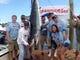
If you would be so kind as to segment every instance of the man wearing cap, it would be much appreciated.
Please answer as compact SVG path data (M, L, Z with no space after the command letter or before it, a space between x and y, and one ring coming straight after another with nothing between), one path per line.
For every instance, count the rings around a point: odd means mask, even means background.
M30 58L29 55L29 47L30 47L28 42L29 34L29 22L25 21L24 23L24 27L20 28L17 41L19 48L19 55L18 60L24 60L26 54L27 54L26 58L29 59Z
M49 53L48 55L50 58L51 54L51 43L50 36L51 28L54 23L53 19L52 18L54 14L53 13L49 13L47 17L48 19L48 23L47 21L45 25L47 29L47 40Z
M20 28L24 27L24 23L27 22L29 22L29 29L28 27L29 30L29 34L30 32L30 21L26 20L26 16L25 15L21 15L21 19ZM30 39L27 41L30 42Z
M27 22L29 23L29 28L28 29L30 34L30 21L26 20L26 16L25 15L21 15L21 19L20 28L23 28L24 27L24 23ZM30 38L28 38L28 42L30 42ZM26 59L26 53L24 58ZM30 35L29 34L29 36L30 36ZM25 49L26 51L26 48Z
M44 42L47 42L47 29L44 27L46 22L45 16L42 16L41 19L41 23L42 23L40 31L40 38L39 38L41 46L41 50L43 50L44 46L43 48L44 44Z
M30 23L27 19L26 21L26 16L25 15L21 15L21 20L20 27L24 27L24 23L25 21L29 22L29 27L30 25Z

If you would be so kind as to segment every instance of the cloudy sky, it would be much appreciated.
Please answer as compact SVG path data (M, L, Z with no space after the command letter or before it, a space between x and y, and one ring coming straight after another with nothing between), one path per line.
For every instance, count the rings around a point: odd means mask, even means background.
M20 16L23 14L28 15L26 16L30 15L31 9L31 0L0 0L0 24L2 22L6 22L11 21L11 16L14 14L18 16L18 21L20 21ZM69 0L39 0L39 6L42 6L40 7L45 6L67 6L69 4L68 1ZM74 0L74 5L75 15L79 15L80 13L80 6L79 8L80 4L80 0Z

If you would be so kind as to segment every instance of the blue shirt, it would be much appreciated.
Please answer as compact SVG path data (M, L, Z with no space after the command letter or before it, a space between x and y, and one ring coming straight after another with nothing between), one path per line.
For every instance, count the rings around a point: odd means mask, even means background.
M10 39L12 40L16 40L18 36L18 31L20 27L20 26L16 21L15 23L11 22L7 28L8 33L9 31Z
M55 23L58 27L60 32L66 31L67 26L65 25L67 24L62 23L64 22L58 21L59 22Z
M53 30L51 29L53 24L55 24L54 20L51 20L47 22L47 28L51 30L50 31ZM49 37L50 37L50 33L48 30L47 35Z
M47 36L47 30L45 26L47 24L43 23L41 26L40 33L41 35L46 36Z
M51 40L55 40L54 41L58 43L56 44L61 44L59 43L63 44L63 37L61 32L57 33L58 32L54 33L52 31L51 36Z
M64 22L58 21L57 23L53 20L51 20L47 22L47 28L50 29L51 32L52 25L54 24L58 26L60 33L61 31L63 35L64 30L65 32L67 28L66 24L62 23ZM48 30L47 36L50 37L50 33Z
M62 23L64 22L59 21L56 23L55 21L55 23L58 27L60 32L61 32L64 37L65 34L65 30L66 32L67 28L66 24Z
M53 24L55 24L54 20L51 20L47 22L47 28L49 28L51 30Z

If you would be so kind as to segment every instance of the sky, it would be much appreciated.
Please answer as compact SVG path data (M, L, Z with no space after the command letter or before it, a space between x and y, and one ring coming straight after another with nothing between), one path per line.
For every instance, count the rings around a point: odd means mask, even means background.
M31 11L31 0L0 0L0 23L10 22L11 20L11 16L13 15L17 15L18 19L19 22L20 20L20 16L23 14L27 16L29 16ZM40 7L45 6L68 6L69 3L67 2L70 0L37 0L39 1L39 5ZM75 15L79 15L80 13L80 6L79 8L80 4L80 0L74 0L74 11Z

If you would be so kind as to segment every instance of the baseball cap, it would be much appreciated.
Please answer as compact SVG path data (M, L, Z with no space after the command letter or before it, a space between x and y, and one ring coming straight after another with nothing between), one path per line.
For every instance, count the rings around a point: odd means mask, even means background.
M21 15L21 19L25 19L25 15Z

